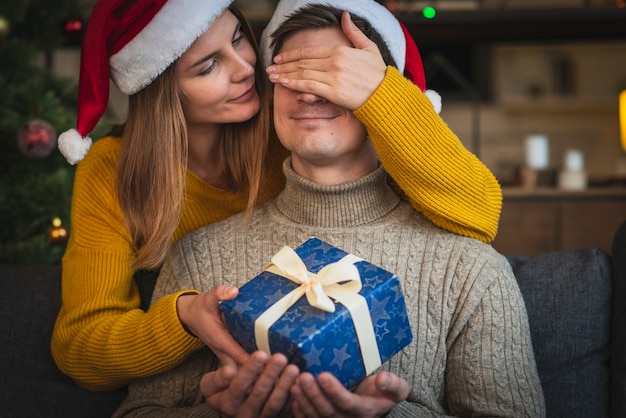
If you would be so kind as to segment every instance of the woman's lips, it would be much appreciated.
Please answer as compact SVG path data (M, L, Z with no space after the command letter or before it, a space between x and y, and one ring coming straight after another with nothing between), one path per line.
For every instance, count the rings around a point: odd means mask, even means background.
M230 101L236 103L241 103L246 102L253 98L256 94L255 85L253 84L248 90L241 95Z

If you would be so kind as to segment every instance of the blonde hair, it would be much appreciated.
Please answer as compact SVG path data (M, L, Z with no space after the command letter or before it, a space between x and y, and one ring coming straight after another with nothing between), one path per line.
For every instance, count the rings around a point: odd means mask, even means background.
M173 235L182 217L188 150L186 125L181 103L181 98L174 75L173 64L147 87L129 97L127 118L123 128L120 156L118 161L116 182L119 203L137 255L133 268L138 269L156 269L160 267L171 245ZM227 182L226 193L248 193L247 211L255 205L261 194L262 180L269 156L268 145L270 138L270 113L266 82L263 78L262 60L258 59L255 68L256 87L261 100L260 111L251 119L242 123L225 124L221 127L220 158L224 163L223 179ZM231 12L242 22L242 30L252 44L258 57L258 48L251 27L236 8L230 7Z

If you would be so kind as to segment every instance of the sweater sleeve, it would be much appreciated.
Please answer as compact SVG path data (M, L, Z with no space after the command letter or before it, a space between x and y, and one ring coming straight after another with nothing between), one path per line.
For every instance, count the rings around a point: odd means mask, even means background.
M119 208L112 192L114 157L102 158L103 148L109 145L95 143L91 153L78 166L75 179L72 206L72 228L67 249L62 262L62 307L57 318L51 341L51 350L58 367L82 386L92 390L109 390L123 386L133 378L155 374L172 367L202 345L200 341L186 333L178 319L175 305L178 294L168 295L156 303L146 312L140 309L140 298L131 267L134 255Z
M487 268L480 272L478 280L487 286L474 282L466 298L461 300L452 329L447 338L449 347L445 378L448 410L453 416L535 417L542 417L546 414L543 394L535 362L528 319L523 298L508 264L504 263L502 270Z
M384 80L369 100L354 113L367 128L372 142L384 167L406 195L412 206L423 214L436 225L451 232L489 242L494 239L497 231L502 202L501 188L494 175L476 156L466 149L458 138L434 110L429 100L412 82L405 78L393 67L388 67Z
M219 366L219 361L216 356L207 349L193 352L186 362L159 375L133 381L128 387L128 395L111 418L147 417L152 418L162 417L173 418L177 417L184 418L219 418L220 414L206 403L200 390L200 380L205 373L216 370Z
M463 287L456 305L446 340L447 352L445 360L445 401L441 400L442 409L436 410L420 403L420 399L414 397L398 404L388 413L387 417L463 417L467 416L533 418L546 417L545 404L534 357L527 315L521 293L507 263L503 261L486 265L474 274L475 280L461 281ZM463 276L456 271L454 275Z

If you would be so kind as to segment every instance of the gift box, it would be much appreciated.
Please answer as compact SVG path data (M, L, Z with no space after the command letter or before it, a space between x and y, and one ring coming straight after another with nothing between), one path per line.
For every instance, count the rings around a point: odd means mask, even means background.
M332 372L349 390L413 340L400 284L396 275L318 239L311 238L294 250L286 247L276 254L264 271L240 288L239 295L234 300L221 302L220 307L232 335L249 352L263 350L270 354L279 352L285 354L291 363L316 376L323 371Z

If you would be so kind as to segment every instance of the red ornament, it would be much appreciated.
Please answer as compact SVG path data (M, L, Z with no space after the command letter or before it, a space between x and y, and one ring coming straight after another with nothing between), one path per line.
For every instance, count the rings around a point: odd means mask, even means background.
M63 22L63 32L69 41L75 43L81 43L83 35L84 27L82 20L75 18L69 18Z
M39 119L33 119L21 127L18 132L18 146L20 150L26 157L33 158L44 158L49 155L56 145L57 138L55 129L46 121Z

